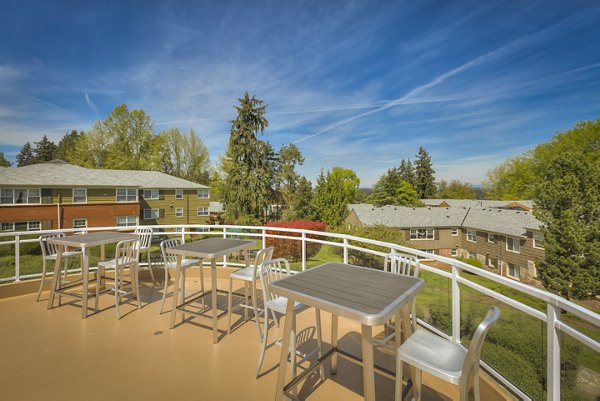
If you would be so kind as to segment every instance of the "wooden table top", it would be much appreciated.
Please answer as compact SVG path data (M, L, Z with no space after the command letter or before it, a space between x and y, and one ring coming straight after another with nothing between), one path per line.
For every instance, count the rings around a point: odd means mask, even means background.
M171 254L186 256L192 256L200 258L215 258L220 256L224 256L230 253L250 248L255 245L254 241L234 239L224 238L210 238L187 243L174 247L168 249L167 252Z

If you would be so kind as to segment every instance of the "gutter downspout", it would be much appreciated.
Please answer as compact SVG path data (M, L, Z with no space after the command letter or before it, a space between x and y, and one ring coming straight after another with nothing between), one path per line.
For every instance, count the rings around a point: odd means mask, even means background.
M57 203L57 226L60 231L61 228L61 213L60 209L61 199L61 190L59 186L58 190Z

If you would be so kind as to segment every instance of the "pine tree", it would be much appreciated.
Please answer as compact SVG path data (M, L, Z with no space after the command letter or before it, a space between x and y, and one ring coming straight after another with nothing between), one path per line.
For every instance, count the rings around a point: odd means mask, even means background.
M70 162L76 150L77 141L80 139L80 135L75 129L62 137L57 146L54 158Z
M315 219L315 212L312 201L313 199L312 183L305 177L303 176L298 180L296 188L292 195L290 206L284 213L284 218L287 220L310 220Z
M410 159L404 160L403 158L399 167L398 167L400 178L410 184L414 188L416 184L415 179L415 173L413 165Z
M435 192L435 182L434 171L432 166L431 157L427 151L421 146L418 151L417 158L414 164L415 178L415 189L420 199L427 198L432 198Z
M21 167L29 165L34 163L34 154L32 150L30 142L26 142L23 146L19 153L17 154L16 159L17 163L17 167Z
M412 186L401 178L400 169L395 167L383 174L375 185L371 194L366 201L374 204L379 207L385 205L398 205L402 206L415 204L417 201L417 194Z
M41 163L49 161L54 160L57 147L54 143L48 139L46 135L44 135L41 141L35 142L35 149L33 150L35 163Z
M0 167L10 167L12 166L12 162L11 162L5 158L5 156L3 152L0 152Z

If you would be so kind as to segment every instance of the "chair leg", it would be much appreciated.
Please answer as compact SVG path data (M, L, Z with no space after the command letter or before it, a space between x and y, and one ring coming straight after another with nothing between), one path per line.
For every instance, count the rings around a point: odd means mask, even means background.
M164 271L165 275L164 280L164 286L162 299L161 303L160 314L164 313L163 312L164 305L168 288L168 270L165 266Z
M204 286L204 282L203 267L202 260L201 258L199 263L200 275L200 285L201 293L205 294L204 293L205 289ZM205 306L204 296L201 297L201 302L204 310Z
M260 350L258 365L256 375L256 379L259 376L262 365L264 359L264 355L266 350L266 346L268 339L268 308L265 304L264 310L265 314L264 323L264 330L262 338L261 351Z
M231 331L231 327L232 321L231 323L232 307L232 279L230 276L229 280L228 297L228 333L229 335Z
M322 358L321 357L323 353L322 344L322 337L321 322L320 309L316 308L315 307L316 318L317 340L317 347L318 345L317 354L318 358ZM321 381L325 381L325 375L324 366L325 365L321 364L320 369L320 375Z
M244 281L244 303L246 307L242 308L244 309L244 321L247 321L248 319L248 310L247 306L249 305L249 299L248 286L248 282L246 281Z
M259 339L259 341L262 337L259 319L259 312L258 308L257 301L256 287L254 282L253 281L251 285L252 287L252 298L253 312L256 323Z
M102 275L101 273L103 268L99 265L96 271L96 283L95 300L95 304L94 308L95 312L98 312L99 308L99 302L101 279Z
M291 369L292 381L297 375L297 350L296 321L296 317L294 313L293 316L286 315L286 319L292 318L292 326L291 335L290 342L291 340L290 349ZM295 385L292 392L295 397L297 394L297 388Z
M151 261L151 255L150 248L147 252L147 259L148 269L150 273L152 282L154 286L156 283L155 277L154 275L152 266Z
M278 321L274 310L271 310L273 321L274 319L277 328L279 328L279 321Z
M138 305L138 309L142 309L141 302L139 280L139 274L138 267L137 263L134 263L133 268L132 274L133 280L132 280L135 284L135 292L137 300ZM130 269L132 268L131 266Z
M43 260L42 273L41 282L37 293L36 302L39 302L41 293L44 285L46 281L46 268L47 270L46 260L44 257Z
M395 389L395 395L394 400L397 401L402 401L403 379L403 363L398 354L396 356L396 366Z
M119 306L120 296L119 289L120 291L121 271L120 273L121 268L117 266L115 269L115 284L114 288L115 296L115 303L116 315L117 319L120 319L120 311Z
M417 401L421 401L422 387L421 389L422 381L422 371L419 369L414 368L414 376L413 391L414 397Z

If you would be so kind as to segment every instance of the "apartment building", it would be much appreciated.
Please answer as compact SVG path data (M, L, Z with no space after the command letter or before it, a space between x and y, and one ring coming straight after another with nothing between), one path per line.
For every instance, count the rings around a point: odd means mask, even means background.
M540 222L528 211L499 208L455 207L426 207L416 208L393 206L376 207L369 204L353 204L349 206L350 213L346 220L347 227L358 227L380 225L400 228L403 241L410 247L448 257L477 259L489 270L520 281L533 282L537 280L536 263L544 259L543 236L540 230Z
M69 164L59 160L16 168L0 168L0 231L30 231L49 229L168 224L205 224L209 219L210 187L154 171L141 171L90 169Z

